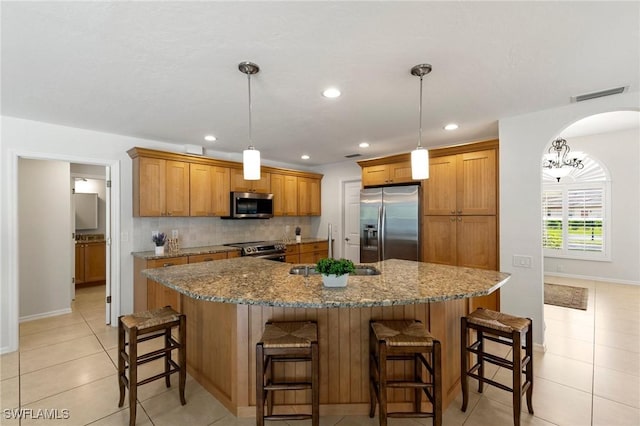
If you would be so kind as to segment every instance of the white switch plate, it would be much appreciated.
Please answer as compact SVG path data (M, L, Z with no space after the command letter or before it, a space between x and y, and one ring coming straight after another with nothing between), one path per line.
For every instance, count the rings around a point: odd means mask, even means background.
M519 255L513 255L513 260L512 258L513 266L518 267L527 268L531 268L532 266L532 262L533 260L531 256Z

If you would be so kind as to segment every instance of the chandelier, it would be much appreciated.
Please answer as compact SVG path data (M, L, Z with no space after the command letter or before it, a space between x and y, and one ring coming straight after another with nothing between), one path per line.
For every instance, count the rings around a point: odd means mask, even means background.
M571 149L564 138L558 138L552 142L547 154L544 157L543 166L551 176L555 177L559 183L561 177L567 176L573 169L580 169L584 168L583 160L576 157L570 158L569 155Z

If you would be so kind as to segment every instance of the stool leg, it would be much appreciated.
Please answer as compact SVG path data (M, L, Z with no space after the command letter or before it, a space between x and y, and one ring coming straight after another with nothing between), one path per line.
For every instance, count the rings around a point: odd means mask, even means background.
M532 402L533 384L534 380L533 369L533 339L532 320L526 335L526 354L529 358L529 361L526 367L525 376L526 374L526 381L530 382L526 393L527 399L527 404L528 410L530 414L534 414Z
M480 378L484 379L484 332L480 329L476 329L477 336L477 340L480 342L478 347L477 362L479 363L478 374ZM478 380L478 392L481 393L483 392L484 382L483 380Z
M137 342L138 338L137 333L137 327L130 328L129 339L129 393L130 415L130 420L129 422L130 426L135 426L136 418L136 411L137 407L136 403L137 397Z
M380 426L387 426L387 386L386 388L387 380L387 347L385 341L379 341L379 348L378 367L379 377L378 392L379 402L379 422Z
M319 403L320 399L319 390L319 348L317 342L313 342L311 346L312 368L311 376L312 388L312 426L319 426Z
M434 415L433 426L441 426L443 417L442 410L442 386L441 357L441 345L439 341L435 340L433 344L432 363L434 388L433 391L434 400L435 400L433 409Z
M265 373L264 383L268 384L272 384L274 380L274 366L275 364L272 359L268 354L265 362L267 366ZM274 396L274 391L266 391L266 408L267 406L266 412L269 417L273 414Z
M467 321L465 317L461 317L461 343L461 387L463 400L461 409L464 413L466 411L468 403L468 380L467 376L468 368L468 361L467 344L468 340L467 331Z
M125 348L125 332L123 324L122 324L121 315L118 319L118 372L119 394L119 400L118 407L122 407L124 403L125 393L125 361L123 355Z
M417 382L422 381L422 362L417 353L414 356L414 381ZM419 388L415 388L414 393L414 412L417 413L421 412L421 406L422 394L423 390Z
M165 377L165 384L168 389L171 385L170 376L169 372L171 367L170 361L171 357L171 351L167 351L169 352L165 352L164 360L165 372L166 376ZM170 342L171 328L165 329L164 343L165 349L169 347L171 343Z
M262 343L258 343L256 346L256 426L264 426L264 382L264 352Z
M185 393L186 379L187 373L186 336L186 316L184 315L180 315L179 332L179 341L178 358L180 368L179 373L179 386L180 400L182 405L186 405Z
M522 393L522 364L521 349L522 345L520 332L514 330L513 335L513 369L512 373L513 379L513 395L512 393L513 401L513 412L514 426L520 426L520 416Z
M376 375L376 361L375 357L376 349L376 342L370 325L369 330L369 344L370 348L369 355L369 372L370 378L369 382L370 394L370 406L369 417L374 418L377 401L377 392L375 379Z

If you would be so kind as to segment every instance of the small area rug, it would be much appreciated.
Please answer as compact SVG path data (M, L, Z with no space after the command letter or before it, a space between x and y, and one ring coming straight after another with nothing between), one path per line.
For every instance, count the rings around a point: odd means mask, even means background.
M545 283L544 286L544 304L552 305L583 310L587 310L588 292L587 288L551 284Z

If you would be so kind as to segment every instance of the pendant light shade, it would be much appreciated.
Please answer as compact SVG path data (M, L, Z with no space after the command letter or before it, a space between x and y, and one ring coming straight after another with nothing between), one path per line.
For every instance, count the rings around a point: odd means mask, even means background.
M258 73L260 69L257 64L250 62L242 62L238 65L238 69L243 73L247 75L248 81L248 101L249 111L249 144L248 148L243 151L243 176L245 180L260 180L260 152L253 147L252 138L252 118L251 85L251 75Z
M260 180L260 152L253 147L254 146L250 146L243 151L243 176L245 180Z
M411 152L411 160L412 180L423 180L429 178L429 157L428 150L420 147Z
M429 159L428 150L422 147L421 143L422 137L422 105L423 83L423 76L431 72L432 68L430 64L420 64L411 68L411 74L420 77L420 87L419 110L419 130L418 143L416 149L411 152L412 180L423 180L429 178Z

